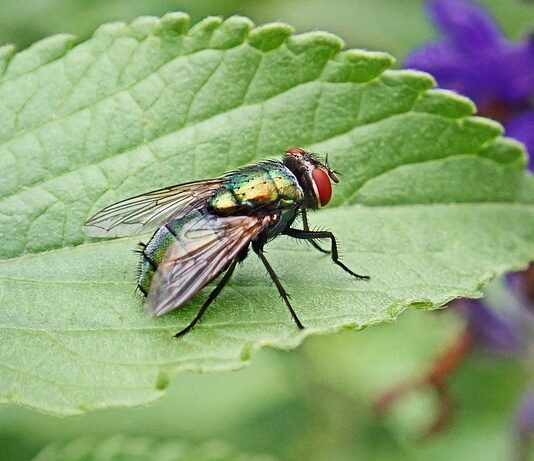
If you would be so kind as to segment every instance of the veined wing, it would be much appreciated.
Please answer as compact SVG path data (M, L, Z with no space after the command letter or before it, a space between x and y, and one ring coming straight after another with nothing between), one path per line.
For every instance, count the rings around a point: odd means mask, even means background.
M151 285L148 295L147 305L150 312L157 316L161 315L181 306L224 270L228 263L236 257L242 249L258 236L261 232L278 219L278 215L274 214L262 217L254 216L235 216L223 217L200 213L195 213L193 218L184 223L175 234L176 242L169 248L157 270Z
M155 230L172 217L180 213L186 213L202 206L207 198L222 185L223 179L211 179L213 180L198 181L181 184L164 188L136 196L116 203L105 208L94 215L85 223L84 230L88 235L96 237L117 237L150 232Z

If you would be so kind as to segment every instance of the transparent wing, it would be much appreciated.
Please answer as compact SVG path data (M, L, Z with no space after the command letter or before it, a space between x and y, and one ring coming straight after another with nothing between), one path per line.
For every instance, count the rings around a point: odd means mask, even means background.
M252 241L278 217L273 215L263 217L249 216L240 216L220 217L208 214L204 214L185 223L176 234L176 242L169 248L157 270L148 293L147 307L150 312L158 316L181 306L224 270L228 263L236 257L242 249Z
M117 237L150 232L155 230L172 217L180 213L186 213L203 205L205 201L214 191L220 187L223 181L222 179L209 180L192 182L164 188L133 197L114 204L107 207L95 214L85 223L84 230L88 235L96 237Z

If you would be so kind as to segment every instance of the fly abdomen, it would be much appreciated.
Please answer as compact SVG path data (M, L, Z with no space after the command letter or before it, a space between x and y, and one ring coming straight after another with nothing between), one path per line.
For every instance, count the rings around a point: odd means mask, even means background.
M169 248L176 240L177 228L181 226L180 221L173 221L159 228L146 245L141 252L140 267L138 281L138 289L145 295L147 295L154 276L166 253Z
M140 261L138 281L137 286L140 292L145 296L147 296L150 285L154 276L156 270L156 266L152 264L150 260L143 254Z

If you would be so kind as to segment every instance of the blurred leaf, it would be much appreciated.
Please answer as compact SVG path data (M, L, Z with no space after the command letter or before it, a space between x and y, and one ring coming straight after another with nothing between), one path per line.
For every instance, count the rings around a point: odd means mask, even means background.
M392 63L389 55L353 50L340 52L342 41L324 31L292 37L289 25L273 24L251 30L250 20L208 18L188 31L186 15L172 14L159 19L141 18L128 26L120 24L102 26L91 40L72 48L72 38L56 35L14 56L11 48L2 49L0 155L3 171L10 172L0 186L0 232L3 237L0 267L1 388L4 401L13 401L58 414L75 414L91 409L145 403L159 397L175 370L224 370L242 367L256 349L263 347L294 348L308 335L366 326L393 319L407 306L434 308L457 296L479 296L481 288L496 274L523 267L534 255L534 181L525 171L525 154L518 145L498 137L502 129L491 121L470 116L475 109L469 101L444 91L430 90L433 80L423 73L384 70ZM92 212L119 199L176 182L213 176L296 145L331 154L332 165L345 174L330 209L313 217L313 223L330 227L339 234L347 264L373 277L371 284L352 280L321 255L280 238L269 247L273 265L280 274L307 329L299 333L257 260L250 258L198 327L178 343L170 336L189 322L207 293L201 294L181 310L158 320L146 317L135 293L134 238L92 243L82 234L81 225Z
M115 436L102 442L97 442L88 438L82 438L71 442L65 445L51 444L35 457L33 461L149 461L187 461L191 460L202 461L275 461L273 457L248 455L236 452L232 447L220 442L205 443L197 447L192 447L180 442L168 441L157 441L146 438L138 438Z
M8 460L28 460L21 453L33 453L54 439L61 447L71 439L84 436L100 439L116 433L132 436L171 439L179 434L180 439L194 446L204 440L225 440L241 452L270 453L282 459L347 460L361 459L410 461L463 459L462 453L470 453L470 459L482 458L491 461L507 459L513 440L509 425L514 408L527 378L517 365L508 361L474 356L464 363L451 381L456 413L451 425L444 432L424 441L418 437L419 422L436 414L436 409L422 405L429 395L413 394L398 411L381 418L373 411L372 400L382 391L392 386L418 378L429 368L433 359L462 327L454 311L449 310L432 313L408 311L393 326L381 325L359 333L345 332L334 336L310 338L302 348L290 354L277 351L262 351L250 367L237 373L203 375L183 374L174 379L165 397L147 408L112 409L89 413L79 418L55 418L12 405L0 409L0 436L4 435L3 452ZM12 441L5 440L6 434L11 434ZM409 413L413 419L402 418Z
M291 23L299 31L325 29L342 36L350 46L388 51L401 61L405 53L438 35L424 12L424 0L337 0L334 4L324 0L227 0L223 2L215 0L198 0L194 2L183 0L42 0L36 2L22 2L15 0L1 0L0 5L0 44L13 43L20 47L25 47L37 40L55 33L71 32L84 39L101 23L119 20L129 21L140 15L161 15L169 11L185 11L196 21L208 15L223 15L242 14L258 22L283 21ZM525 0L476 0L494 14L506 34L515 39L524 36L534 29L534 5Z
M437 36L439 32L435 30L425 12L425 0L338 0L334 3L323 0L271 0L265 1L253 2L254 8L242 9L244 13L250 14L258 21L266 21L280 18L291 23L299 30L315 30L318 23L323 28L340 35L352 46L386 51L392 53L400 62L406 53ZM507 35L515 39L523 36L534 30L534 5L520 0L505 1L497 0L476 0L493 14Z

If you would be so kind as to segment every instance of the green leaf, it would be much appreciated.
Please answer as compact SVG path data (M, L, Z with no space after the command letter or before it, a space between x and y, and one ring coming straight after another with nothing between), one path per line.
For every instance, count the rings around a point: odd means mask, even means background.
M357 50L342 51L341 39L321 31L291 37L289 25L271 24L255 29L247 18L208 18L189 29L186 15L174 13L159 19L142 17L130 24L103 25L89 41L74 46L71 36L54 36L15 55L11 47L0 50L0 101L0 160L4 176L0 186L0 334L1 398L57 414L77 414L90 409L144 404L160 396L175 371L229 370L244 366L254 351L261 347L294 348L308 335L390 321L408 306L435 308L458 296L480 296L484 285L497 274L524 267L534 256L534 180L525 171L526 156L520 145L500 137L501 127L493 122L472 116L473 104L457 95L433 89L430 76L412 71L389 71L392 60L387 54ZM328 257L281 237L268 246L268 254L307 329L298 332L261 265L252 256L241 267L197 328L177 343L170 336L190 321L208 293L206 289L184 308L156 320L145 315L140 297L134 293L137 258L133 251L137 238L95 241L85 237L81 229L88 215L117 200L170 184L217 176L228 170L280 152L295 145L330 154L330 162L343 176L330 207L311 216L312 225L329 227L338 235L345 263L373 280L369 283L353 280L330 262Z
M221 461L274 461L274 457L239 453L233 447L221 442L210 442L194 447L177 441L159 441L148 438L115 436L100 442L87 438L78 439L66 444L51 444L40 452L32 461L89 461L112 460L147 461L178 461L187 460L210 461L214 460Z

